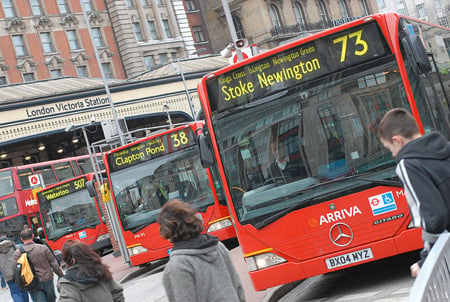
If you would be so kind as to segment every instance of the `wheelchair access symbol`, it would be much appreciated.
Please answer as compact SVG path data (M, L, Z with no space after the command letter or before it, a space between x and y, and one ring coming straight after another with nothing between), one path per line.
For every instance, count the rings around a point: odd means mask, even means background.
M389 193L385 193L374 196L369 197L369 203L371 207L374 216L378 215L392 211L397 210L397 206L392 192L387 192Z

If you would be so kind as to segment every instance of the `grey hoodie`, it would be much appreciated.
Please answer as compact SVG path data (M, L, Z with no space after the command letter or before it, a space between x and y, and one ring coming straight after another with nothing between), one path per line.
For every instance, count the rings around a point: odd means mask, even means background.
M2 240L0 243L0 269L6 281L9 281L13 279L13 267L15 262L14 261L13 256L15 249L15 243L9 240Z
M197 237L187 241L180 241L175 243L170 255L170 259L164 270L163 279L163 284L170 302L234 302L245 301L245 294L239 276L235 270L227 249L216 237L202 234Z

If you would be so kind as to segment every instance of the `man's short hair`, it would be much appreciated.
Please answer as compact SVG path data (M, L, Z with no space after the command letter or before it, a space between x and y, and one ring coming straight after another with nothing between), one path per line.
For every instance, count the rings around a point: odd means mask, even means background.
M27 228L29 229L23 229L20 233L20 238L24 241L29 240L33 238L33 234L31 230L31 229Z
M420 133L418 126L414 118L406 109L402 108L395 108L388 111L384 116L380 122L377 130L379 138L392 143L392 137L396 135L400 135L407 139L412 139L415 135Z

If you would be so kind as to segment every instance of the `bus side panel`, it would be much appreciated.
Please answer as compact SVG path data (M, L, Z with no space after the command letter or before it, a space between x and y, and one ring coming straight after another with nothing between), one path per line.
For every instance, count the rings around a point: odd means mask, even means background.
M61 252L63 246L65 242L69 240L80 241L90 245L94 244L99 236L105 234L105 226L101 225L97 225L95 229L91 228L83 229L69 234L55 241L48 240L48 244L52 250L60 250Z

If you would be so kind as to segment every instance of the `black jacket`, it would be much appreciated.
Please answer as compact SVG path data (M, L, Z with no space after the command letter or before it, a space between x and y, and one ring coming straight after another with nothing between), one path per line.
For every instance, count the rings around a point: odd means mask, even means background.
M437 132L432 132L410 142L405 145L398 153L396 158L397 166L396 172L404 184L405 192L411 212L414 225L417 227L422 226L423 230L432 234L440 234L446 230L450 231L450 144L444 136Z

